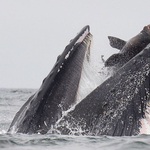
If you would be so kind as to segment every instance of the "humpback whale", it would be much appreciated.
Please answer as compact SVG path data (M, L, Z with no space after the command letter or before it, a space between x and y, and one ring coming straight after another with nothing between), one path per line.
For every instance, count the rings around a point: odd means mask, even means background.
M61 116L62 112L70 108L72 104L74 104L76 100L76 96L78 89L80 79L84 60L85 59L89 60L90 48L92 37L90 33L90 26L85 26L74 39L72 39L63 52L59 57L58 55L57 61L53 68L46 78L44 79L42 84L39 90L33 95L29 99L21 108L14 118L12 122L8 131L11 132L11 131L16 132L27 133L31 134L34 133L38 133L45 134L56 122Z
M150 107L149 103L150 101L150 48L144 50L133 58L116 72L116 73L104 82L93 91L77 105L75 106L74 110L71 111L59 121L56 125L57 132L62 134L89 135L101 135L120 136L124 136L139 135L144 125L142 126L143 120L146 116L149 117ZM150 125L148 121L147 125L148 123L150 128ZM144 132L147 133L147 131Z
M120 52L116 54L114 54L108 58L105 62L105 66L109 67L114 66L120 67L126 63L137 54L143 50L150 42L150 25L148 25L143 28L143 29L139 34L132 38L127 42L122 40L121 39L109 36L108 37L110 41L110 45L114 48L120 49Z
M150 25L148 25L136 36L127 42L116 38L110 38L111 46L112 46L121 50L117 57L123 58L116 62L116 60L113 56L106 61L105 65L108 66L118 65L118 61L121 64L112 76L106 80L76 105L75 104L84 61L85 59L89 61L90 48L92 37L89 26L85 26L74 39L70 41L63 52L58 58L56 63L51 71L44 80L39 90L33 95L27 101L21 108L14 118L8 131L11 132L30 133L28 134L37 133L45 134L50 130L54 132L62 134L89 135L100 135L123 136L137 135L141 133L148 133L147 125L150 129L150 123L147 121L150 116L150 48L145 48L150 41ZM67 110L67 113L62 115L62 112Z

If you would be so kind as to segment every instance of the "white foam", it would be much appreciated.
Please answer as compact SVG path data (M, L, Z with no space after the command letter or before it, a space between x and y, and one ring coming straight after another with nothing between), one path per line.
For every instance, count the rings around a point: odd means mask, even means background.
M62 112L62 117L56 122L55 127L51 127L51 130L50 128L49 133L56 132L59 134L60 131L56 129L59 125L59 123L65 115L66 116L70 111L74 110L75 106L82 100L98 86L102 83L110 76L112 72L109 70L108 72L107 68L105 68L103 63L100 58L102 57L98 57L95 55L91 56L89 57L91 57L89 62L85 59L83 68L80 82L79 87L77 94L77 100L76 104L73 105L69 110L65 111ZM83 130L82 132L79 125L79 129L74 129L80 133L84 132ZM66 121L64 125L70 129L69 125ZM74 134L74 131L70 132L73 134Z

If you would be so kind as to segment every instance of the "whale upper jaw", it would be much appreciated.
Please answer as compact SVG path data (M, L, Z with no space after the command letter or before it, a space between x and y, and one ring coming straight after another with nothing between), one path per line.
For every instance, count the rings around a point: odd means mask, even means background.
M90 27L87 25L79 32L75 38L70 41L70 42L65 48L61 55L59 55L56 62L54 66L46 78L44 79L42 84L38 91L28 99L28 101L23 105L14 118L9 128L8 132L15 132L28 133L30 134L35 133L39 133L43 134L47 132L56 122L61 116L63 111L69 109L75 102L81 76L83 65L85 59L89 60L90 56L90 48L92 39L92 35L90 32Z

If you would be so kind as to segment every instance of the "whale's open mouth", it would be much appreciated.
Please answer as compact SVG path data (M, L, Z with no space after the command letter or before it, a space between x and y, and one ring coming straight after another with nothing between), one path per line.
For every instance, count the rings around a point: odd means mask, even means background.
M137 135L141 133L150 133L150 108L149 104L150 98L150 48L146 48L139 53L118 69L113 75L103 82L97 85L83 97L80 98L81 102L77 103L79 93L82 92L81 85L81 80L85 66L89 69L90 55L90 50L92 37L89 26L85 26L77 35L66 47L62 54L58 56L56 63L46 78L44 79L42 84L38 91L33 95L28 100L22 107L16 115L11 124L9 130L10 131L33 134L31 133L37 133L46 134L51 128L62 134L71 134L101 135L126 136ZM94 73L92 75L91 81L93 79ZM87 91L85 85L83 88ZM68 112L64 115L62 112Z

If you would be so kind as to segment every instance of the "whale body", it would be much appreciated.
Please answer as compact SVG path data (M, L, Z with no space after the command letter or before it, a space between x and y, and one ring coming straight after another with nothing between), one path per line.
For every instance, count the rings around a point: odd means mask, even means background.
M94 90L85 98L71 111L58 122L56 126L56 130L61 134L92 135L100 135L123 136L129 136L136 135L140 134L143 129L147 127L143 122L144 118L148 127L150 127L149 116L150 110L149 106L150 100L150 48L147 49L145 49L121 68L112 76L104 82ZM143 133L147 133L146 129Z

